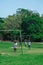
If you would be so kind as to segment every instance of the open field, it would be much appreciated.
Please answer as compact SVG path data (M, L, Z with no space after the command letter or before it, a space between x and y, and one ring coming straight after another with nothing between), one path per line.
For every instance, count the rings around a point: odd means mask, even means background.
M17 52L15 54L13 48L14 43L12 42L0 42L0 65L43 65L43 43L42 42L38 43L35 42L31 44L31 49L29 49L29 48L24 46L24 44L22 47L23 51L23 55L21 52L21 49L18 44Z

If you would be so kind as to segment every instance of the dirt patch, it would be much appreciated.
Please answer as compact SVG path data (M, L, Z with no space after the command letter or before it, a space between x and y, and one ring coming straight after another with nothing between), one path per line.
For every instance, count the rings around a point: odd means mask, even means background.
M11 55L7 53L2 52L4 53L1 53L1 55Z

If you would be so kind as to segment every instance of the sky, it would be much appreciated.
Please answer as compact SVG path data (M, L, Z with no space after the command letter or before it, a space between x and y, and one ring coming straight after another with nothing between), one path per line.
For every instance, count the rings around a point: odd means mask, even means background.
M7 17L8 15L12 15L16 13L16 11L18 8L22 8L34 11L40 13L38 14L43 14L43 0L0 0L0 17Z

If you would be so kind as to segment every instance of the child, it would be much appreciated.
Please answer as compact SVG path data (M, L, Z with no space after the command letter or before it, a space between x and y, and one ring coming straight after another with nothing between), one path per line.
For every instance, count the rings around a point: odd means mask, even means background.
M26 38L24 42L25 48L27 45L27 43Z
M24 42L26 48L27 44L26 39L25 38L25 44Z
M30 39L28 41L28 46L30 49L31 44Z
M16 52L17 47L17 43L15 39L14 44L14 52Z

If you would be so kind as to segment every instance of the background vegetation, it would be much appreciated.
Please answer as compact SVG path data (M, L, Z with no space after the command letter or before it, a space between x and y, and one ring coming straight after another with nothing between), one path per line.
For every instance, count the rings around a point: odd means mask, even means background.
M19 8L18 10L17 8L16 14L11 15L7 16L9 17L3 18L0 17L0 40L8 40L19 39L20 35L20 31L21 29L22 37L23 39L28 38L29 35L32 41L43 41L43 13L40 17L40 14L37 12L32 11L25 9L23 9ZM4 30L4 31L3 32L3 30ZM6 31L7 30L9 31Z

